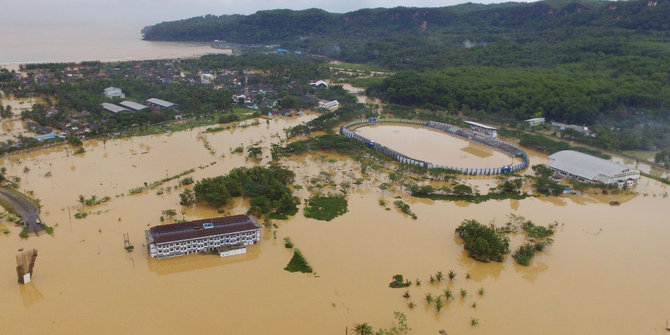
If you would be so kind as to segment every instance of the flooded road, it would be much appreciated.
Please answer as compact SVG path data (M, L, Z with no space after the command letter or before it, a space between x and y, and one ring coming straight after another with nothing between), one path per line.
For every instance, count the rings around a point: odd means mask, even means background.
M44 235L23 240L18 237L19 227L4 224L12 233L0 235L0 266L5 274L0 277L2 333L41 334L199 333L254 334L344 334L345 327L364 322L389 329L395 311L406 313L412 334L436 334L442 328L453 334L664 334L665 319L670 318L670 290L666 280L670 275L670 236L668 187L643 177L631 194L611 195L591 194L493 201L476 204L415 199L399 193L380 193L378 175L349 190L349 212L327 223L306 218L301 213L286 221L276 221L278 228L264 229L261 243L249 248L248 254L230 257L192 255L166 260L149 259L142 232L150 226L160 224L161 210L176 209L178 218L193 219L221 215L204 206L189 208L180 206L178 179L132 196L129 190L190 169L195 180L227 173L233 167L254 165L231 149L259 142L264 148L285 138L283 129L314 116L297 119L278 119L214 133L202 133L203 128L168 134L114 140L85 142L85 154L74 155L71 149L60 147L0 158L9 175L22 177L20 191L32 191L42 204L42 219L54 228L54 236ZM466 256L453 231L464 218L503 224L511 212L542 224L560 222L553 246L538 254L529 267L520 267L508 256L503 263L478 264ZM330 170L337 178L358 173L359 163L344 157L320 154L290 158L285 161L295 172L301 198L309 195L304 187L308 176ZM19 248L39 249L32 283L24 286L16 283L15 256ZM288 235L314 268L315 274L290 273L282 270L293 254L283 246L282 239ZM439 314L425 303L425 293L439 294L449 287L455 294L464 288L469 295L449 302ZM409 309L402 290L387 287L395 273L423 283L408 289L416 308ZM415 221L393 208L387 210L379 204L380 197L391 203L399 195L419 218ZM77 200L80 195L112 198L105 204L83 207ZM453 270L458 274L453 282L429 283L430 275ZM246 213L246 203L240 200L225 207L225 215ZM136 250L130 254L123 249L123 236L127 232ZM469 178L471 184L495 185L495 179ZM531 163L546 162L547 157L529 150ZM85 219L73 218L80 211L89 213ZM408 137L397 133L392 145ZM610 200L620 200L621 206L608 206ZM471 318L477 318L479 325L471 328ZM265 149L263 162L268 162L269 150ZM476 293L479 288L486 289L483 297ZM513 238L513 249L520 242Z

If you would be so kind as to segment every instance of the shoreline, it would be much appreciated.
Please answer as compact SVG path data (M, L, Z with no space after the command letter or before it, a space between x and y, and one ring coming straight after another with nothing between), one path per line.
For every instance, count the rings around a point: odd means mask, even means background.
M11 70L20 71L20 67L23 65L34 64L68 64L72 63L77 64L83 62L94 62L109 63L131 61L144 61L159 60L182 59L192 59L201 57L206 55L219 54L233 55L232 50L230 49L219 49L211 48L212 52L202 52L194 53L184 56L176 56L172 55L158 56L136 57L100 59L81 59L65 61L60 61L14 62L0 63L0 68L5 68L11 71ZM194 46L199 46L203 47L208 45L207 43L193 42ZM167 43L175 43L173 42L164 42Z

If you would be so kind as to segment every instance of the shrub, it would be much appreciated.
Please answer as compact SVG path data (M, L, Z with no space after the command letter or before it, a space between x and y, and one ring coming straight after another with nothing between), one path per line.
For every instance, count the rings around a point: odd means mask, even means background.
M519 247L513 254L512 256L518 264L525 266L529 265L535 253L535 246L531 244L524 244Z
M295 272L312 273L313 270L304 257L299 249L294 249L294 253L292 258L284 269L285 270L291 272Z
M501 263L505 254L509 253L509 238L502 233L497 231L492 224L488 226L481 224L475 220L465 220L455 230L456 234L464 240L464 246L470 257L482 262L496 261Z

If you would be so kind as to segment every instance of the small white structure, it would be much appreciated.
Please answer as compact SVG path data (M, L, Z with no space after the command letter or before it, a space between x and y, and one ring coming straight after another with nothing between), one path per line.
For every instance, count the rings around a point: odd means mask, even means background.
M557 122L552 121L551 124L553 130L564 131L568 129L570 129L584 134L588 136L595 137L595 135L588 127L584 126L574 125Z
M322 80L317 80L319 81L311 82L310 85L313 88L326 88L329 86L328 83Z
M120 88L112 87L107 87L109 88L105 88L103 92L103 95L108 98L125 98L125 95Z
M620 187L633 185L637 183L640 177L640 172L625 165L603 159L583 153L571 150L563 150L555 153L549 156L550 161L548 166L558 175L564 177L573 178L583 182L599 182L607 184L616 184Z
M126 100L121 102L120 101L119 105L131 111L137 112L142 111L148 108L146 105L140 104L132 101Z
M477 133L479 133L491 138L492 139L496 139L497 137L497 132L496 128L490 126L475 122L471 121L463 121L470 126L471 130Z
M218 247L217 250L221 258L222 257L226 257L235 255L246 254L246 246L242 244L236 244L238 245L224 246Z
M128 111L127 109L117 105L110 103L102 103L102 107L105 112L115 115L119 113L120 112Z
M531 127L544 124L546 121L544 117L537 117L539 118L534 118L528 119L524 121L529 127Z
M332 100L334 101L324 102L319 102L318 104L319 108L323 108L329 110L329 111L333 111L339 108L340 104L337 100Z

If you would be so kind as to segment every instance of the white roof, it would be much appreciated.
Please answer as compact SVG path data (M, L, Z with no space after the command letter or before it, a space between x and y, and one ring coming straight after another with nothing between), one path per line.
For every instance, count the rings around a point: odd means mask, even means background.
M118 90L121 91L121 89L119 88L113 87L109 87L104 89L105 92L114 91Z
M479 123L471 121L463 121L466 123L470 125L483 128L489 130L496 130L496 128L492 127Z
M533 118L525 120L525 122L545 122L545 118L543 117L536 117L538 118Z
M595 179L598 174L602 174L606 176L612 176L630 168L622 164L603 159L583 153L571 150L563 150L555 153L549 156L550 161L549 166L552 168L556 169L591 180Z
M127 108L138 111L141 110L148 108L147 106L131 101L126 100L119 103L119 105L120 105Z
M176 104L174 104L174 103L159 99L155 98L151 98L146 101L163 107L170 107Z
M110 103L102 103L102 107L106 110L115 114L123 111L127 111L127 109Z

